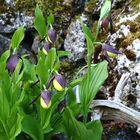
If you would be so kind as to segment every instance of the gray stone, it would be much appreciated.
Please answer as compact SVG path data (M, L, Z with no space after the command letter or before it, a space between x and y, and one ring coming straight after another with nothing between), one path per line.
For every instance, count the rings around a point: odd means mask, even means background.
M10 39L0 34L0 55L8 49L10 45Z
M70 25L68 29L68 30L66 38L64 42L64 48L66 51L70 51L72 54L73 55L69 56L69 60L71 61L75 61L76 63L76 61L81 59L84 58L85 55L83 54L85 54L86 46L84 33L82 32L82 28L79 20L78 19L74 21L70 24ZM84 19L83 17L82 19L86 20L86 18Z
M0 30L1 28L0 33L1 34L13 33L18 27L22 25L27 29L32 28L33 26L33 17L27 16L25 14L21 12L17 12L13 13L4 13L0 15Z

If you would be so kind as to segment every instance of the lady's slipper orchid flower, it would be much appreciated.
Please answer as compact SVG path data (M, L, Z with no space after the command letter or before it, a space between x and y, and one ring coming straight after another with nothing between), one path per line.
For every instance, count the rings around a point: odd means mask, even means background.
M110 58L115 58L118 54L122 54L123 53L115 49L111 46L106 44L103 44L102 48L104 53L104 50Z
M48 51L50 50L51 46L47 43L46 42L42 50L46 56L47 54L48 56Z
M52 28L48 30L48 39L51 43L55 43L57 38L57 34L55 30Z
M66 81L64 77L60 74L59 74L55 76L53 80L53 84L56 90L61 91L63 91L66 85Z
M109 45L104 43L102 46L102 54L107 61L108 61L111 67L111 63L112 63L110 58L114 58L117 57L118 54L124 54L118 50L114 49L113 46Z
M8 58L7 62L6 67L10 73L13 73L18 63L19 58L17 54L13 54Z
M51 92L47 90L45 90L41 92L41 94L40 103L43 108L48 109L51 105Z

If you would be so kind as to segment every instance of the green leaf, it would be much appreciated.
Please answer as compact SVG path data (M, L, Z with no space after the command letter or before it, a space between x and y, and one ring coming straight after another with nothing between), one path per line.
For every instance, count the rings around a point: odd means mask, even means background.
M13 36L12 37L11 43L11 47L13 50L17 50L21 42L24 38L24 27L22 26L20 27L15 31Z
M86 126L87 126L87 129L91 129L92 131L92 135L93 133L92 138L94 140L101 140L103 128L101 122L98 120L94 121L89 122Z
M49 69L52 70L56 61L56 55L57 57L56 53L56 49L55 48L51 48L51 49L48 54L46 63L46 67L47 65Z
M88 107L89 109L90 104L94 98L96 94L100 88L101 86L104 82L108 76L107 65L108 65L107 61L104 61L96 65L91 68L91 74L89 84L90 84L89 86L89 90L88 94L86 90L87 82L87 77L84 78L80 85L79 92L80 96L80 100L82 107L84 113L87 113L88 111Z
M41 85L46 84L49 79L49 69L46 63L47 59L47 58L42 51L39 51L38 54L38 62L35 68L36 72L36 74L37 74L39 79L41 83Z
M10 133L9 131L10 135L10 140L11 140L15 139L18 134L20 134L22 125L21 124L23 118L24 117L18 114L15 114L18 112L13 112L15 113L11 115L13 116L10 116L8 123L9 129L10 127Z
M83 123L79 121L77 121L73 114L74 113L70 110L71 109L67 107L65 110L65 111L62 116L63 118L63 123L62 121L64 129L64 130L66 133L69 139L76 140L101 140L101 138L100 137L102 132L100 128L100 124L98 123L99 124L95 123L97 124L93 123L88 125L88 127ZM96 135L98 136L95 136Z
M26 80L32 81L36 81L37 80L35 71L35 67L33 63L32 65L29 60L23 58L24 69L22 70L24 71L23 78L24 76L24 81L28 81Z
M41 10L37 4L35 11L35 17L34 26L35 28L38 32L42 40L47 34L47 28L44 16L43 15Z
M10 55L10 50L8 50L4 52L0 58L0 63L5 62L5 64Z
M100 14L100 18L99 21L103 20L105 17L109 15L111 8L111 0L105 0L105 2L102 7L101 10Z
M89 57L93 52L93 48L94 50L93 45L93 43L95 39L89 29L86 25L82 23L82 29L85 35L86 41L87 41L88 55Z
M48 16L47 21L48 25L52 25L54 22L54 15L52 13Z
M2 124L0 120L0 140L8 140L8 136L7 138L5 131L4 130L4 128Z
M3 121L8 117L10 109L9 102L7 98L6 94L2 88L1 90L1 83L0 85L0 112L1 112L0 116L0 120Z
M71 52L67 51L57 51L58 55L58 57L70 56L71 54Z
M38 76L41 82L41 85L46 84L47 84L48 81L50 77L52 72L54 69L55 64L57 56L56 58L56 49L54 48L52 48L48 53L47 57L42 51L39 51L38 56L38 63L36 67L36 73Z
M82 29L85 35L93 42L95 38L94 37L88 27L83 23L82 24Z
M32 116L26 115L23 120L22 125L22 131L29 135L31 137L35 140L44 140L44 137L42 132L41 127L37 121L38 120L35 120Z

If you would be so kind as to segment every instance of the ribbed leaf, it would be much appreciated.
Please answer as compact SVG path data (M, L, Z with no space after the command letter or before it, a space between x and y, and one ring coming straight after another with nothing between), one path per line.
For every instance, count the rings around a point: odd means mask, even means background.
M17 50L21 42L24 38L24 27L22 26L18 28L15 32L12 38L11 43L11 47L13 50Z
M29 135L29 136L33 138L33 140L43 140L44 139L43 136L41 128L39 124L32 116L26 115L23 120L22 125L22 131Z
M42 12L37 4L35 11L35 17L34 26L35 28L38 32L42 40L46 35L47 33L47 28L44 16L43 16Z
M82 105L83 111L83 112L87 112L91 102L94 98L96 94L100 88L101 86L104 82L108 76L107 65L108 65L107 61L104 61L100 63L91 68L91 75L89 84L90 84L89 88L89 92L87 93L86 89L87 81L87 77L84 78L80 85L80 90L79 88L80 96L80 100Z

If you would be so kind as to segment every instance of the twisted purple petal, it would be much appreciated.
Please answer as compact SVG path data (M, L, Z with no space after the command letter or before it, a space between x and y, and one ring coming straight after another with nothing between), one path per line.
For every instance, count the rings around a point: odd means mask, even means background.
M103 49L109 52L111 52L117 54L123 54L123 53L115 49L110 45L106 44L103 44Z

